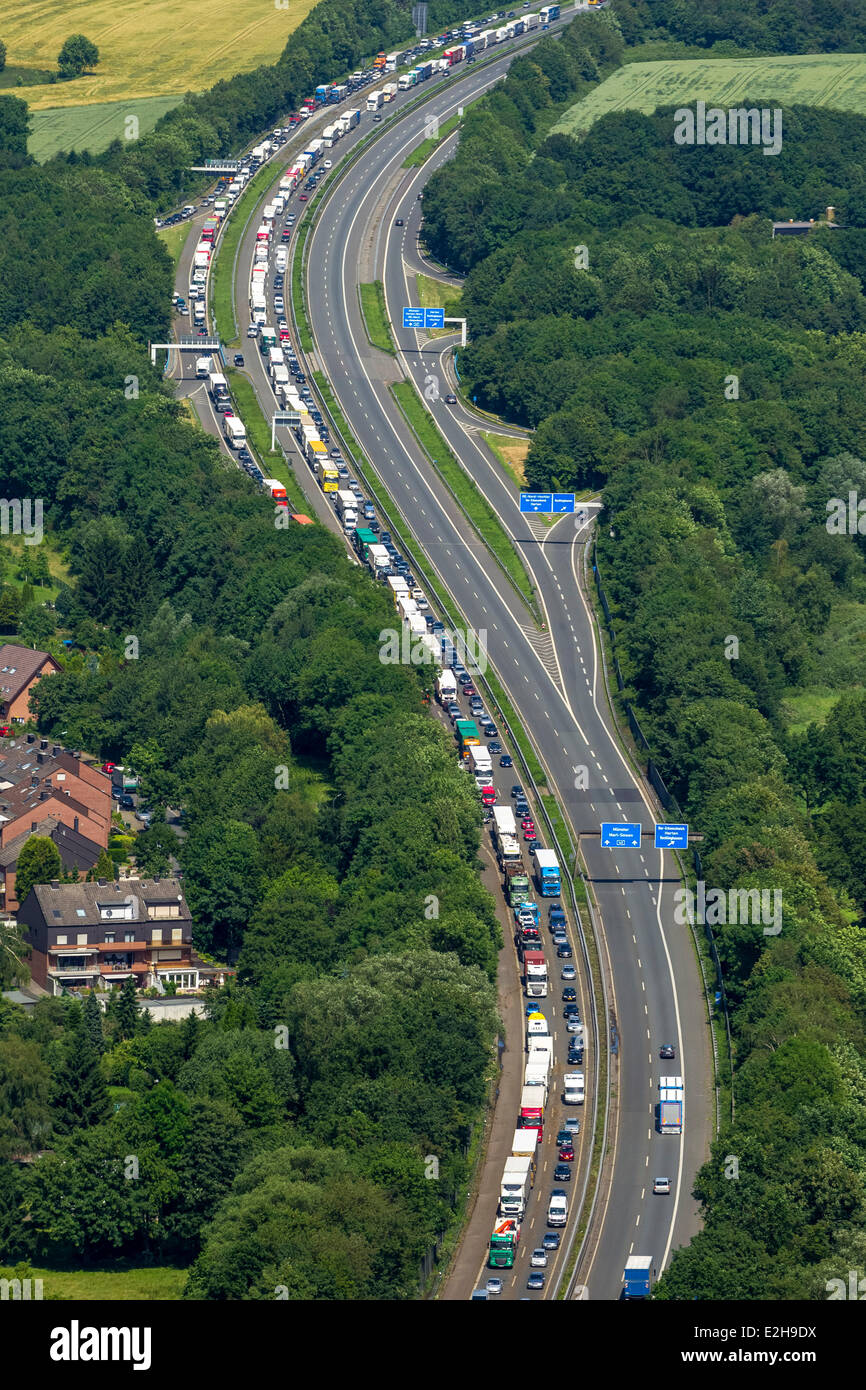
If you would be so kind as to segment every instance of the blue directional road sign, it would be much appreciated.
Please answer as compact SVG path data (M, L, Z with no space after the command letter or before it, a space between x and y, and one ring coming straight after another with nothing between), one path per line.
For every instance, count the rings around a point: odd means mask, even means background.
M640 848L641 842L641 823L601 823L601 846L613 848Z
M423 308L417 307L404 306L403 311L402 324L403 328L423 328L425 325L425 312Z
M552 497L552 513L573 513L575 509L575 498L574 494L554 493Z
M688 824L670 823L672 824L655 824L654 847L658 849L684 849L688 847Z
M425 327L429 329L438 328L444 328L444 307L434 307L425 309Z
M520 513L550 513L552 509L552 493L530 493L520 492Z

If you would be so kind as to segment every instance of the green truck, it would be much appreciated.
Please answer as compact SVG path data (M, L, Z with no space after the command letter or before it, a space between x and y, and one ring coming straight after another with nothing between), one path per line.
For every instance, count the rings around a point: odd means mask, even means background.
M468 749L472 746L480 746L481 742L477 726L474 720L468 719L457 719L455 727L461 759L468 757Z

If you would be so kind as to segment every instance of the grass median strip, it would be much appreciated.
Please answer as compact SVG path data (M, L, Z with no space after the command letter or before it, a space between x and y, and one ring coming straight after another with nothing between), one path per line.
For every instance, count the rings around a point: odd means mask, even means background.
M372 345L393 356L396 354L386 310L383 285L380 280L371 283L359 285L360 304L368 338Z
M437 146L459 125L460 117L455 114L438 126L438 134L429 137L421 142L415 150L409 154L403 162L404 168L421 166Z
M211 305L214 322L225 346L234 346L239 339L233 299L233 271L238 249L251 209L275 176L274 168L268 163L258 170L232 208L218 239L211 278Z
M524 566L495 514L456 459L421 402L411 382L402 382L391 386L390 390L422 447L485 544L532 611L536 612L533 589Z
M227 367L226 372L233 398L246 429L248 442L257 455L265 476L276 478L285 485L293 511L304 513L307 506L305 497L291 470L285 462L281 450L271 455L270 448L271 431L270 422L265 417L250 381L243 373Z

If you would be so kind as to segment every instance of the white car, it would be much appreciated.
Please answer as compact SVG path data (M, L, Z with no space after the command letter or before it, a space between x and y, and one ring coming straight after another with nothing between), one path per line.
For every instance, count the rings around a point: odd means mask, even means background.
M332 160L325 160L323 163L323 168L328 169L332 168Z
M671 1191L671 1180L667 1177L658 1177L654 1179L653 1188L653 1194L662 1195L670 1195Z
M501 1278L495 1277L490 1277L486 1282L486 1290L489 1295L497 1295L501 1294L503 1285Z
M546 1250L542 1248L535 1248L531 1254L531 1267L536 1268L546 1268L548 1264L548 1254Z

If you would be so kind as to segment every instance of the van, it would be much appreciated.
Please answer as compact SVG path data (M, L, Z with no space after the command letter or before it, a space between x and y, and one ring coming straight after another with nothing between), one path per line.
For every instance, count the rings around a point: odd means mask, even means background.
M547 1224L552 1227L561 1227L566 1225L568 1217L568 1203L566 1193L560 1190L554 1190L551 1195L548 1207Z

